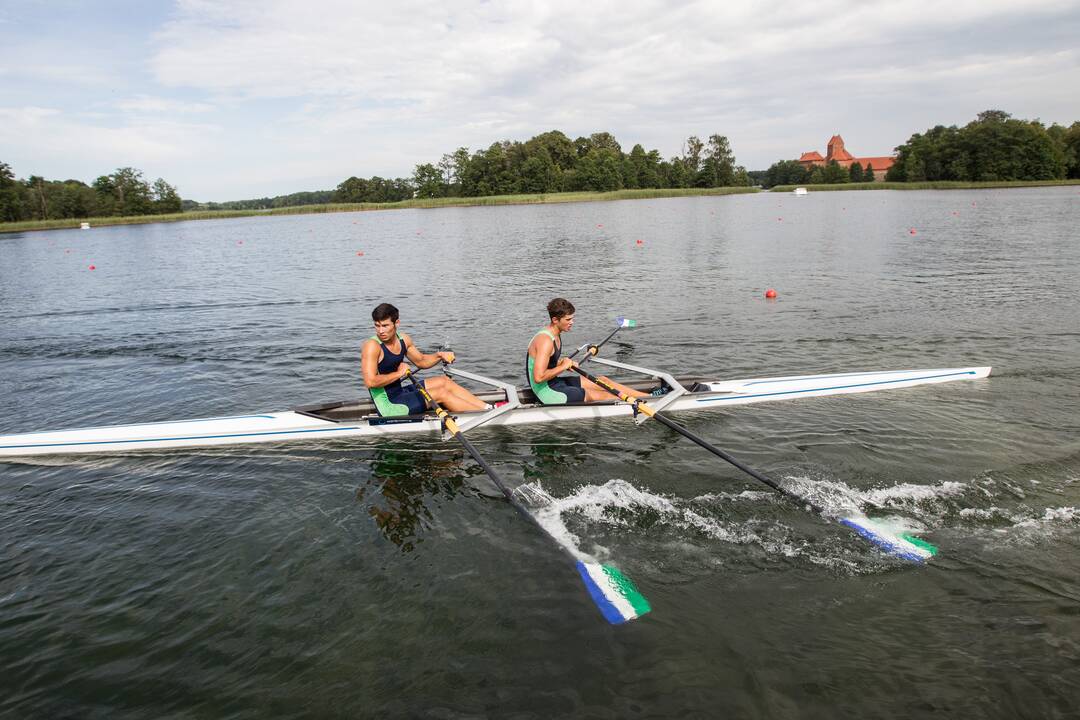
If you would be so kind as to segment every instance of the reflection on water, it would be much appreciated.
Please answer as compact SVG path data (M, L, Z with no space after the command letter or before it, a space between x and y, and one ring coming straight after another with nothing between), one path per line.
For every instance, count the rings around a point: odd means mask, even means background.
M452 499L461 492L467 481L461 458L443 458L430 453L420 452L400 442L387 444L376 451L371 462L371 477L357 492L357 502L369 504L368 512L385 538L399 547L402 552L412 552L423 539L422 534L434 519L429 505L435 498Z

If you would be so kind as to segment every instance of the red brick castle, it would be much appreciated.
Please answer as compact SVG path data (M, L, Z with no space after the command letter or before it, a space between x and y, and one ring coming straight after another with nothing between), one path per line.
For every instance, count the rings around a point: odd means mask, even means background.
M895 158L891 156L869 157L855 157L845 149L842 137L837 134L828 141L826 157L822 157L818 151L804 152L798 160L807 170L815 166L824 166L834 159L842 168L849 168L853 163L858 162L865 169L868 164L872 165L875 181L883 180L886 172L895 163Z

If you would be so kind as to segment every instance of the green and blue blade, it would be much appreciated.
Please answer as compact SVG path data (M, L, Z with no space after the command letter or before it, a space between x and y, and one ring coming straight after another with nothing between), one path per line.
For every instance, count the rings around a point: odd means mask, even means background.
M908 532L897 531L882 522L863 517L846 517L838 521L890 555L906 560L922 564L937 554L938 548L932 544Z
M633 328L637 326L637 321L632 319L625 318L620 316L615 319L617 327L622 328Z
M613 624L621 624L639 617L651 611L651 606L629 578L613 566L599 563L578 560L576 565L590 595L606 620Z

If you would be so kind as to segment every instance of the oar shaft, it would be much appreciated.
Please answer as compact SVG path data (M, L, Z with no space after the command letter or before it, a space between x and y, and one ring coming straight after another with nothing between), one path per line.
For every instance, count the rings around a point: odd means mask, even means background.
M749 467L730 454L710 443L683 426L658 413L645 402L622 392L603 379L593 375L574 365L573 370L614 395L620 399L633 405L637 411L642 412L692 441L703 448L780 493L809 506L820 513L823 510L811 502L787 490L772 479Z
M650 605L628 578L612 566L585 559L553 535L541 523L526 507L517 500L504 481L484 459L470 441L466 439L455 421L449 414L411 374L406 374L425 400L434 410L448 432L453 435L484 470L514 508L552 540L573 562L593 601L606 619L613 624L619 624L640 616L650 611Z
M421 383L417 381L410 372L408 377L424 399L433 409L449 433L459 441L467 451L489 476L504 495L513 505L533 519L529 513L519 506L508 487L498 474L487 462L475 447L462 433L456 422L442 406L435 400Z
M596 355L599 349L618 333L622 326L618 326L603 340L597 344L588 346L589 353L592 355ZM572 359L580 352L581 348L577 348L569 357Z

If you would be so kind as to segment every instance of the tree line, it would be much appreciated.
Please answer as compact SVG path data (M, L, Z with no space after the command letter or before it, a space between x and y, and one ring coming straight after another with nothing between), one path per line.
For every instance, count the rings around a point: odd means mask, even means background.
M673 188L743 186L751 184L747 171L736 163L729 141L724 135L714 134L704 141L695 136L688 138L680 155L664 160L656 149L647 151L638 143L627 154L612 133L601 132L572 140L560 131L554 130L533 137L525 142L504 140L474 152L463 146L445 155L436 163L417 164L411 178L394 179L350 177L336 187L333 202L389 202L409 198L470 197L517 194L538 194L572 191L609 191L627 188Z
M1075 122L1067 128L1056 123L1047 127L1037 120L1031 121L1012 118L1010 114L999 110L988 110L978 114L977 118L963 127L938 125L921 134L915 134L905 143L896 148L898 159L885 178L890 181L911 182L942 180L971 181L1044 180L1080 178L1080 122Z
M1080 178L1080 121L1066 127L1055 123L1047 127L1040 122L1012 118L1010 114L999 110L987 110L977 115L976 119L963 127L939 125L922 133L913 134L907 142L895 148L895 163L886 173L885 180L893 182L956 181L970 182L1024 180L1051 180ZM855 162L847 170L834 161L824 166L805 167L796 160L785 160L772 164L761 180L763 186L837 183L871 181L873 168L860 168Z
M856 162L852 163L849 168L843 168L835 159L822 166L804 167L798 160L784 160L773 164L763 173L760 181L764 188L779 185L830 184L854 182L872 182L874 178L874 170L872 162L868 162L865 167Z
M321 191L304 191L285 195L244 200L219 202L200 202L186 199L182 200L182 208L184 212L200 210L252 210L309 205L323 204L331 202L334 191L329 190Z
M163 214L180 212L182 201L176 188L160 178L151 183L145 180L141 171L131 167L119 168L111 174L100 176L90 185L78 180L50 180L33 175L26 179L16 179L8 163L0 162L0 222L13 222L17 221Z

